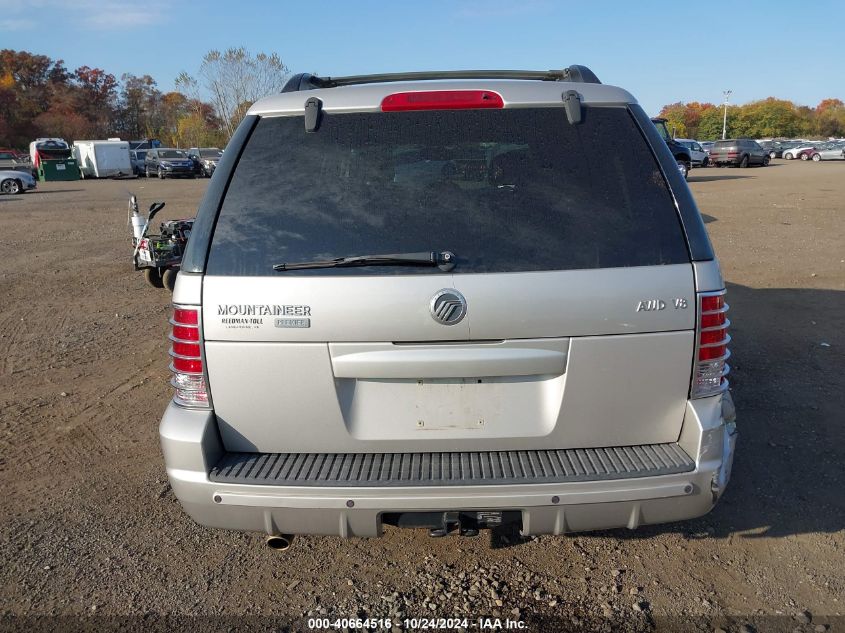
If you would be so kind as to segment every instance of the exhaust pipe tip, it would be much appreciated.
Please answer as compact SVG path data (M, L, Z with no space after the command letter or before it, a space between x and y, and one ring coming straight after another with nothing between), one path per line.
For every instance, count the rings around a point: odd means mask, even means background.
M270 549L277 551L286 551L291 545L294 539L294 535L284 534L279 534L275 535L267 535L265 542Z

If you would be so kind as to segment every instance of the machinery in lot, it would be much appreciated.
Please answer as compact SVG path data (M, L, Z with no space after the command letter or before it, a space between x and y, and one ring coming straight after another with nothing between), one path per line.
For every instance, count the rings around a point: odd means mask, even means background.
M601 83L587 67L573 66L559 71L458 71L330 78L296 74L281 94L255 102L232 138L202 201L176 284L170 336L174 394L159 428L171 488L188 514L206 526L266 532L269 546L284 550L294 533L379 536L385 524L466 535L512 523L526 535L555 534L691 519L709 511L724 492L730 475L737 430L727 378L730 336L724 283L702 220L679 165L659 131L628 91ZM621 144L626 150L608 161L606 149Z
M183 254L193 226L194 218L160 222L159 231L156 235L149 232L154 218L165 206L165 202L156 202L151 205L146 219L139 211L136 197L132 195L129 202L129 223L132 228L133 262L135 269L143 271L147 283L158 288L165 287L172 291L181 263Z

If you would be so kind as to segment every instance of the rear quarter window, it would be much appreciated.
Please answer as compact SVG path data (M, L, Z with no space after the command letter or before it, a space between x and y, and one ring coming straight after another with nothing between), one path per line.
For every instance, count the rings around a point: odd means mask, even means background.
M372 267L274 272L272 264L329 259L347 256L449 250L458 256L453 274L626 267L690 262L675 204L650 148L625 107L586 107L582 124L570 125L562 107L518 109L337 114L324 113L319 130L306 134L302 116L261 118L243 151L222 204L210 248L206 272L213 275L341 275L442 274L437 268Z

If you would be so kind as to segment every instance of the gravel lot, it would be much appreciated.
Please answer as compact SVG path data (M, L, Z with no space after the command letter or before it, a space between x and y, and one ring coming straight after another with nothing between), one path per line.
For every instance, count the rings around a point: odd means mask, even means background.
M845 163L774 162L768 169L696 169L689 179L724 267L733 324L733 388L741 433L731 486L717 509L700 520L655 527L525 540L503 537L429 539L425 532L391 529L379 540L302 537L283 555L264 548L262 535L221 532L198 527L182 512L165 479L156 428L169 396L166 345L168 293L148 287L131 266L125 202L132 190L144 205L163 199L169 203L161 218L192 216L208 181L88 181L40 184L37 193L0 197L0 527L0 629L135 628L306 631L308 615L468 617L497 616L525 622L528 631L627 630L824 631L845 628L845 495L841 452L845 431Z

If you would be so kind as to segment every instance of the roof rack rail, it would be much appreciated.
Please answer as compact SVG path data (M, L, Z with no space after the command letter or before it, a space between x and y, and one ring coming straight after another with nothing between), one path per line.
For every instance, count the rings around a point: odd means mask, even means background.
M572 65L565 69L542 71L518 70L473 70L433 71L361 75L341 77L321 77L307 73L295 74L285 85L282 92L289 92L351 85L405 81L419 81L453 79L506 79L552 81L562 81L580 83L601 83L595 74L584 65Z

